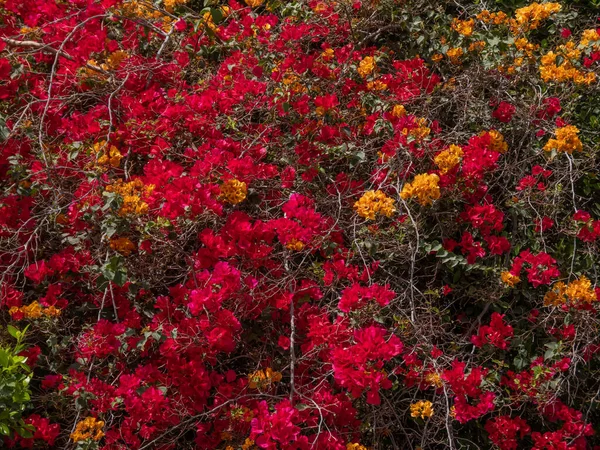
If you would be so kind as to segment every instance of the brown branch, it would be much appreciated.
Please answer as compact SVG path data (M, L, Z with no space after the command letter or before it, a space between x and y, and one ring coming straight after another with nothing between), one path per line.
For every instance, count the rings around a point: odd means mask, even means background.
M68 54L63 51L60 51L46 44L35 41L27 40L19 40L8 38L3 37L2 39L8 46L22 48L32 48L50 52L50 53L57 54L71 61L75 60L72 56ZM89 62L85 64L85 67L105 75L110 74L107 71Z

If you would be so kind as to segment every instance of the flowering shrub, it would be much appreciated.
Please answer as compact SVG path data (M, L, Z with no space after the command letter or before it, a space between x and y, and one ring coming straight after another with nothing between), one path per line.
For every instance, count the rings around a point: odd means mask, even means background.
M0 0L0 316L7 325L30 329L16 356L20 386L6 381L1 387L0 434L6 448L293 450L306 449L349 450L422 448L577 449L600 448L600 281L600 139L600 23L593 2L487 2L505 7L485 11L482 2L405 0L354 1L200 0Z

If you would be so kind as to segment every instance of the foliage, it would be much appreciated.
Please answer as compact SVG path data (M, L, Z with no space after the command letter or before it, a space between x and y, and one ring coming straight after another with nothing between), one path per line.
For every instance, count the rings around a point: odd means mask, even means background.
M26 329L21 331L8 324L7 331L16 341L14 347L0 347L0 435L9 436L15 432L24 437L32 437L31 428L24 422L23 415L31 399L31 392L29 386L31 378L31 370L27 364L27 357L19 354L26 349L22 342Z

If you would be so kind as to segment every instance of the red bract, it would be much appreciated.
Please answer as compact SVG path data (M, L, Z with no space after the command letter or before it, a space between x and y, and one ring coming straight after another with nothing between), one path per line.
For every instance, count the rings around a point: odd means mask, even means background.
M278 448L285 449L306 449L310 448L306 436L299 436L301 429L293 423L298 420L299 413L288 401L284 401L276 405L274 413L270 414L267 403L263 401L259 403L258 407L257 416L252 421L250 438L254 440L259 447L265 449L274 450Z
M506 123L510 122L516 110L515 106L507 102L503 101L498 104L498 105L492 114L493 117L501 122Z
M514 259L512 267L510 271L512 275L519 276L525 264L529 267L526 268L528 282L529 281L534 288L543 285L549 285L552 281L552 279L560 276L560 272L556 265L556 260L548 254L544 252L541 252L536 255L532 254L529 250L524 250Z
M489 435L489 439L502 450L516 450L518 447L518 439L522 439L529 433L531 429L527 422L519 417L511 418L508 416L501 416L487 421L485 428Z
M392 384L383 368L385 363L402 352L403 345L399 338L393 335L386 340L386 331L379 327L372 326L361 330L357 330L354 334L354 344L345 348L332 348L332 363L336 381L351 392L354 397L358 397L367 390L367 403L372 404L380 404L379 389L391 389Z
M29 438L23 438L17 436L15 440L10 440L6 443L10 449L18 445L18 448L34 448L37 442L42 441L47 445L51 447L53 446L60 433L60 425L53 423L48 419L35 414L33 414L25 419L25 423L34 427L33 437Z
M395 293L389 289L389 285L383 286L375 284L368 287L364 287L354 283L351 287L347 288L342 291L342 296L338 305L339 311L346 312L361 308L367 301L372 300L376 301L381 306L386 306L395 297Z
M480 367L474 367L467 376L465 373L466 364L455 360L452 363L452 369L445 370L441 378L448 383L454 394L455 417L459 422L464 423L478 418L495 408L494 404L495 394L491 392L484 392L480 387L483 379L487 374L487 370Z
M508 346L508 341L513 335L513 327L504 323L504 315L493 313L491 318L490 325L482 326L480 327L478 335L472 336L471 340L474 345L481 347L488 343L503 350L506 350Z

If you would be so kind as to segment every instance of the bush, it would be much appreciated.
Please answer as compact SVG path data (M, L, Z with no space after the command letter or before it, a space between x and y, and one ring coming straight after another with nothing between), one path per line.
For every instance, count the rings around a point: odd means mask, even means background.
M27 329L21 331L8 324L7 331L16 341L15 347L4 346L0 347L0 434L10 437L14 432L23 437L32 437L31 427L27 425L23 419L23 414L27 409L31 399L31 392L29 386L31 379L31 369L26 365L27 357L18 355L26 349L22 342Z
M6 437L6 446L95 449L343 450L471 448L586 450L600 445L600 287L600 161L600 32L593 2L553 2L432 0L154 0L0 0L0 314L3 322L30 325L28 360L33 395L24 422L36 429L31 437Z

